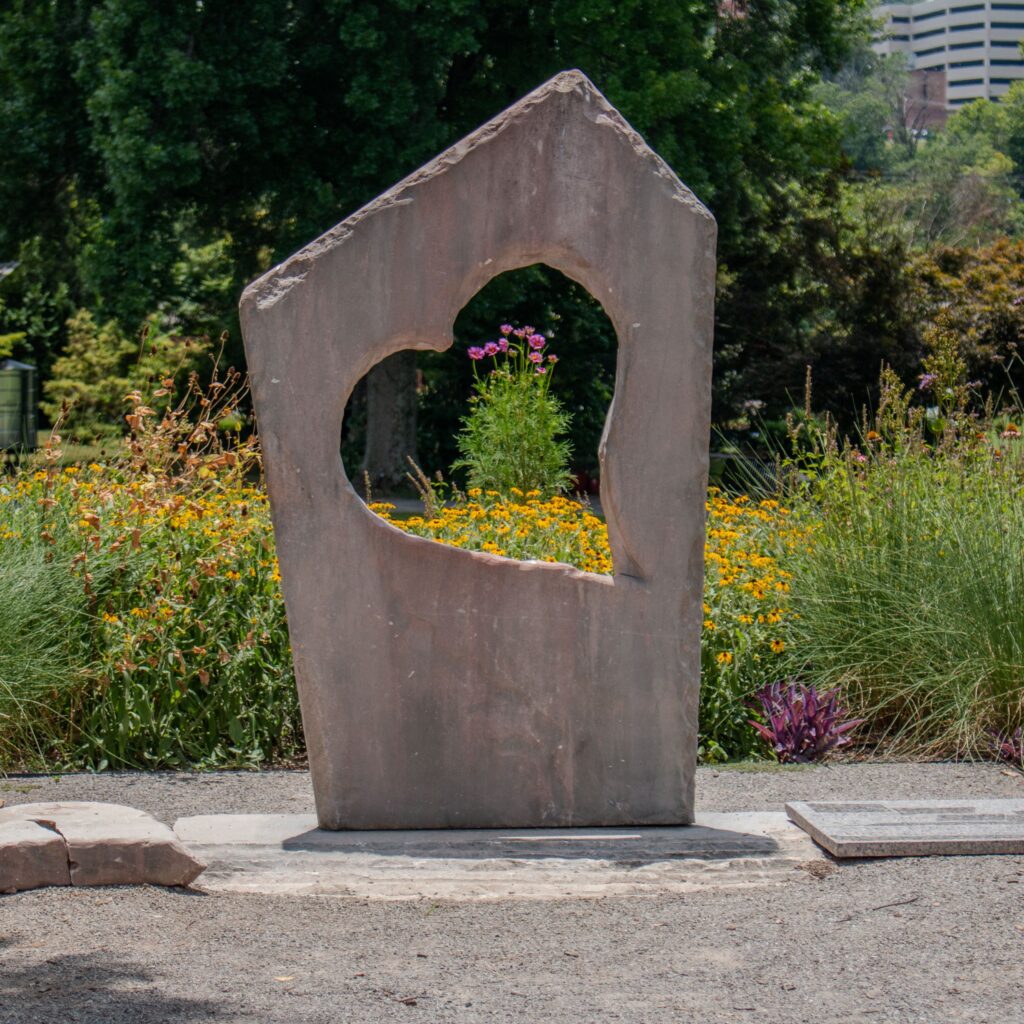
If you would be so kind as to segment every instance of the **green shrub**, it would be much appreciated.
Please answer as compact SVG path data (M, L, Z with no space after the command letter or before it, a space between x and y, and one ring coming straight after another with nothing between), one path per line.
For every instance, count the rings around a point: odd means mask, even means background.
M160 388L160 382L195 369L211 347L207 339L183 337L161 330L156 319L148 321L139 338L129 337L113 320L98 326L89 310L81 310L68 321L69 340L66 350L53 364L51 378L43 384L44 400L40 405L47 416L78 440L115 439L122 433L125 396L132 391L145 390L157 407L166 406L167 389Z
M135 394L127 418L133 432L106 464L58 467L58 452L50 449L46 466L24 469L0 490L0 711L0 768L68 766L98 768L237 767L290 758L302 750L301 729L266 495L246 481L257 457L253 447L236 442L225 450L213 424L232 415L239 399L237 374L202 394L191 384L182 402L159 416Z
M1012 731L1024 718L1024 447L1017 420L982 412L971 415L962 364L948 349L933 356L920 383L939 403L929 412L912 404L910 395L890 373L883 376L880 410L855 446L824 437L814 456L802 463L800 509L815 522L812 545L794 552L790 669L821 688L838 686L851 713L869 720L857 734L888 754L924 756L973 755L988 750L988 730Z
M515 488L524 493L537 490L546 497L566 490L572 481L568 467L570 444L564 438L571 421L549 389L557 357L548 351L545 338L530 327L514 329L508 324L502 326L500 340L469 348L468 355L474 362L474 369L489 359L489 370L476 375L470 413L463 419L457 447L462 457L453 464L452 471L465 470L469 488L496 491L507 498Z

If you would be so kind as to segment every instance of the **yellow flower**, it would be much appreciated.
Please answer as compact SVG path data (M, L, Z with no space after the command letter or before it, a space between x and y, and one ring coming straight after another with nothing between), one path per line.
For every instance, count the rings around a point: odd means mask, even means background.
M778 654L785 650L785 644L783 640L777 638L772 640L770 646L773 653Z
M730 652L719 652L716 656L716 659L720 664L729 665L733 662L733 654Z

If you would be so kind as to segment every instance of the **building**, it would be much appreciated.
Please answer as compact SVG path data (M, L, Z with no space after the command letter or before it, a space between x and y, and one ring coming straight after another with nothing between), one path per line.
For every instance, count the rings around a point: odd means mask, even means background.
M948 112L979 98L998 100L1014 81L1024 80L1024 65L1020 45L1024 37L1024 1L982 2L967 0L925 0L925 2L883 4L877 12L886 20L874 50L882 54L902 53L906 55L912 76L911 93L918 96L930 110L926 123L936 123L939 91L944 88L944 106Z

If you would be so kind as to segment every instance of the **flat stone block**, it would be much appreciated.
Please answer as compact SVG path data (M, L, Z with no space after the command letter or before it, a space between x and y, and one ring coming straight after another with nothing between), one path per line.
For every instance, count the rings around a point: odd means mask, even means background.
M67 886L71 884L67 852L63 838L54 830L30 820L9 820L0 824L0 892L18 891L48 886Z
M1024 799L1001 799L997 800L942 800L932 801L796 802L785 805L788 816L828 852L839 858L862 857L949 855L1024 854Z
M34 885L11 884L0 888L27 888L50 884L84 886L130 884L189 885L205 867L183 847L170 829L145 812L122 805L86 802L24 804L0 810L0 844L9 829L12 836L22 835L22 842L11 846L0 863L0 878L5 863L15 864L19 857L30 856L29 849L45 850L45 855L53 864L52 877L57 877L56 864L58 848L64 865L59 881L36 880ZM36 876L43 878L41 869Z
M657 828L509 829L341 831L319 829L314 815L207 815L182 818L174 826L179 839L210 864L202 881L212 891L340 895L381 899L443 898L460 900L614 895L772 884L794 877L794 866L822 858L810 840L780 813L699 815L697 825Z

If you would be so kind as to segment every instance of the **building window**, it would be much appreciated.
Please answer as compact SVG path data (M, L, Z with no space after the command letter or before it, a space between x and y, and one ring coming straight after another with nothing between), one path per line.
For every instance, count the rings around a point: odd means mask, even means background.
M1024 21L1012 22L992 21L989 26L993 29L1014 29L1019 30L1024 29ZM1020 12L1024 15L1024 9Z
M943 9L942 9L924 14L914 16L914 22L917 23L924 22L939 17L945 16L948 12Z
M983 42L967 42L965 43L960 43L950 44L949 47L950 51L959 50L972 49L985 46Z
M950 32L961 32L977 30L984 28L984 23L970 23L970 24L950 26Z
M993 47L1016 48L1020 45L1018 40L991 40L989 44ZM975 45L973 44L963 44L966 45Z
M1009 59L991 59L989 64L996 66L1019 66L1024 67L1024 60L1019 59L1015 60Z
M1020 12L1022 8L1020 3L991 3L991 10Z
M915 57L922 57L945 52L946 48L945 45L928 49L915 51Z
M966 87L984 84L984 78L973 78L971 79L965 79L948 82L948 88L957 88Z
M909 41L909 35L895 35L890 37L894 41Z
M990 78L990 84L1007 85L1011 84L1022 80L1019 78Z
M980 67L985 63L981 60L975 60L973 61L966 61L952 62L948 65L951 68Z
M915 39L923 39L934 36L944 34L945 29L937 29L935 30L931 30L927 32L915 33Z
M951 14L971 12L985 9L985 4L981 3L977 3L966 6L953 7L950 12Z

